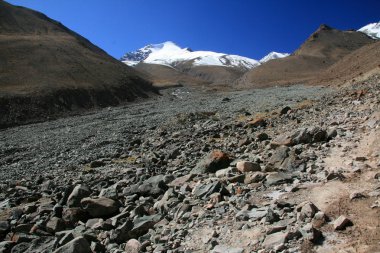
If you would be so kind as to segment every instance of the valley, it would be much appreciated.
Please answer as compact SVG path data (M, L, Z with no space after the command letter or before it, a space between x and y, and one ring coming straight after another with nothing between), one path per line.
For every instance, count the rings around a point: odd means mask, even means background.
M0 253L206 253L365 253L380 252L380 23L370 23L358 29L341 30L322 24L300 42L294 52L279 53L266 48L264 36L282 34L277 25L272 32L265 28L259 36L248 37L246 29L242 30L241 38L260 38L259 44L267 52L256 59L240 55L182 47L171 41L147 45L124 54L119 60L77 33L42 13L0 0ZM119 36L127 34L125 45L132 44L144 35L143 41L170 33L177 25L171 18L175 11L159 17L171 19L156 32L149 29L161 20L154 20L154 12L119 8L146 1L116 1L99 9L95 3L84 7L90 17L95 9L97 25L84 29L112 47L120 48ZM224 23L220 44L228 43L229 23ZM191 27L178 25L178 34L184 36ZM137 13L139 21L130 26L128 18ZM243 48L245 40L234 37L232 41ZM254 21L256 29L271 23ZM85 23L86 18L81 16L74 23ZM287 37L291 38L298 31L291 29ZM164 0L155 10L165 5ZM191 23L197 23L192 14ZM242 26L238 21L233 28ZM296 29L302 26L297 20Z

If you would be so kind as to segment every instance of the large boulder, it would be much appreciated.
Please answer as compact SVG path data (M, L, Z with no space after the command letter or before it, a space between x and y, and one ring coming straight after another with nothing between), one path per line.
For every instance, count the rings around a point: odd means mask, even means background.
M116 214L119 210L119 203L114 200L108 198L102 197L96 199L90 198L86 198L82 199L81 204L84 209L93 217L96 218L105 217L109 217Z
M219 150L213 150L213 151L201 160L191 172L193 174L216 173L215 172L221 169L227 168L230 165L231 159L229 155Z

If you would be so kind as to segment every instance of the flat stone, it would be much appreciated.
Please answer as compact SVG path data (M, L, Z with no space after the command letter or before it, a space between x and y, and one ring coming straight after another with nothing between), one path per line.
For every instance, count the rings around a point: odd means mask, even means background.
M267 175L266 178L265 184L269 186L279 185L287 183L291 183L293 180L291 176L291 175L280 172L274 172Z
M244 173L254 171L261 171L261 169L260 164L247 161L239 161L241 162L237 162L236 167L240 172Z
M262 208L256 208L249 210L242 210L237 213L235 217L238 220L244 221L249 220L249 219L254 221L259 220L266 216L268 213L268 208L264 207L260 207Z
M210 252L213 253L243 253L244 251L244 249L242 248L235 248L230 246L224 245L216 245L212 251Z
M279 232L275 233L267 235L263 243L262 244L263 247L267 249L271 249L287 242L288 238L288 233L284 232Z
M216 182L204 185L199 185L194 188L193 193L196 197L200 198L205 199L212 194L218 192L222 194L223 195L229 195L229 193L222 184L218 181Z
M244 183L247 184L256 183L260 182L264 180L266 176L266 174L262 172L255 172L253 173L249 173L245 175Z
M172 181L168 184L169 186L180 187L186 183L191 181L195 176L194 174L187 174L187 175L180 177L177 178Z

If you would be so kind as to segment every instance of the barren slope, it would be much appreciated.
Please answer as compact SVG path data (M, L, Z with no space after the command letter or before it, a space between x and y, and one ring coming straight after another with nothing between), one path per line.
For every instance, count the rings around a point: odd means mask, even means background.
M116 105L122 101L131 101L137 97L146 97L146 92L154 91L149 82L140 77L138 72L116 60L84 38L55 21L40 13L21 7L16 7L0 0L0 111L0 126L6 126L44 119L48 117L83 108L90 108L96 106Z
M346 56L342 59L330 67L315 79L310 82L316 84L341 84L353 79L365 78L367 73L380 73L380 41L367 45L357 50Z
M306 83L318 75L340 59L363 46L373 43L375 41L362 33L354 31L340 31L329 27L325 25L321 25L318 30L311 35L299 49L294 52L291 56L281 59L272 60L248 72L236 82L238 87L264 87L274 85L284 85L298 83Z

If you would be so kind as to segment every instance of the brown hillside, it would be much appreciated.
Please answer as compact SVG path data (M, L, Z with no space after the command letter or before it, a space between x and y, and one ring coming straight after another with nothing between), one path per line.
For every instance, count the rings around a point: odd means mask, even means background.
M363 46L373 43L375 41L362 33L354 31L342 31L331 28L325 25L321 25L318 30L311 35L291 56L285 58L272 60L248 72L235 83L239 87L264 87L276 85L283 85L299 83L306 83L328 68L342 58L347 55Z
M213 66L194 66L192 61L187 61L178 64L174 67L157 64L140 63L134 67L136 69L144 74L148 80L149 80L157 87L163 87L181 85L200 86L198 85L219 86L224 86L229 85L243 75L248 70L237 67Z
M348 55L330 67L320 75L316 78L310 81L313 84L328 84L330 85L346 83L348 81L362 76L364 78L367 73L372 72L380 73L380 41L362 47Z
M182 72L172 67L159 64L154 64L140 63L134 68L142 73L143 73L144 77L152 82L154 86L160 88L176 86L181 85L191 85L189 86L209 84L207 82L199 78L197 78Z
M40 13L21 7L17 7L0 0L0 127L40 120L53 116L57 116L68 112L99 106L116 105L123 101L131 101L138 97L146 97L153 89L149 82L140 77L138 72L116 60L84 38L68 29L58 22L51 19Z

